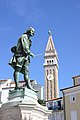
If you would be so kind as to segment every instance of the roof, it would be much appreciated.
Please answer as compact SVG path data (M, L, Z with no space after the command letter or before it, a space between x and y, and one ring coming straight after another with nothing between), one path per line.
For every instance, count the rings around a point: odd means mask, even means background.
M6 82L8 80L0 80L0 82Z
M77 77L80 77L80 75L76 75L78 76L74 76L72 77L73 79Z
M57 98L54 98L50 100L49 100L45 102L52 101L58 100L63 98L61 97Z
M72 86L67 88L60 89L60 91L62 91L68 89L69 89L80 86L80 85L74 85L76 86Z
M52 35L49 35L48 42L46 47L46 51L53 50L55 49L54 44L52 37Z
M5 80L0 80L1 83L9 81L7 80L9 79ZM19 81L19 83L24 83L26 81L21 80L23 81ZM16 83L13 81L11 81L11 83Z

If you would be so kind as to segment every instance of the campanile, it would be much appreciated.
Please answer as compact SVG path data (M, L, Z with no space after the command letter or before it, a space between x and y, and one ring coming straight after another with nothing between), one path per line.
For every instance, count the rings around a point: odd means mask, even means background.
M59 97L59 93L58 82L58 57L54 44L52 37L52 35L50 31L49 32L49 36L45 52L44 61L44 77L45 81L44 84L44 98L47 102L47 100L51 100L51 99Z

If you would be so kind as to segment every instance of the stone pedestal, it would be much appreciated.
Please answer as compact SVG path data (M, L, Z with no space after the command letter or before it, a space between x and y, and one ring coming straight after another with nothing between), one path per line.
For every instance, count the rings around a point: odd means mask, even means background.
M1 114L0 116L0 120L48 120L48 116L51 112L47 110L47 108L43 106L40 105L37 101L37 93L36 93L33 91L29 89L25 88L22 88L18 90L14 90L9 93L9 98L8 102L2 105L0 113Z

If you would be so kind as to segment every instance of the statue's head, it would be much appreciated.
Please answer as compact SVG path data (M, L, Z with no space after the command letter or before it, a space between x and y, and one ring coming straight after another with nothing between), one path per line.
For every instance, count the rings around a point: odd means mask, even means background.
M35 32L35 31L33 27L30 27L26 32L26 34L30 35L28 36L33 36Z

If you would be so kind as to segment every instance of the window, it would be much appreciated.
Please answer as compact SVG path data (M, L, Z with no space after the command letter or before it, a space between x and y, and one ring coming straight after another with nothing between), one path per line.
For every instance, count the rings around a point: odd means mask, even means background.
M50 59L50 63L51 65L51 61Z
M52 81L50 81L50 99L52 99Z
M52 70L50 68L50 74L52 74Z
M78 84L80 84L80 78L78 78Z
M48 69L47 71L47 76L48 74Z
M8 83L5 85L8 86Z
M2 92L0 90L0 103L1 101L1 96Z
M47 64L49 64L49 61L47 59Z
M53 109L52 102L52 101L48 103L48 110L52 110Z
M71 94L70 97L70 102L75 102L76 100L75 94Z
M77 120L77 111L75 110L73 111L71 111L71 120Z

